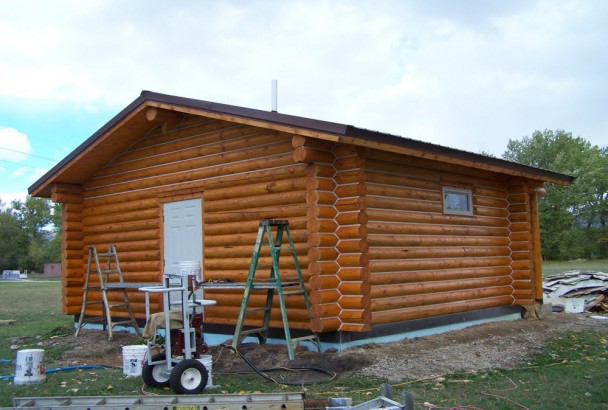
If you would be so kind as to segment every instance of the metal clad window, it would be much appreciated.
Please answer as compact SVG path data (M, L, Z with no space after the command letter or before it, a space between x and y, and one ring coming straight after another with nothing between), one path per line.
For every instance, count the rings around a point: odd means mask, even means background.
M448 214L469 215L473 215L472 190L443 187L443 207L444 213Z

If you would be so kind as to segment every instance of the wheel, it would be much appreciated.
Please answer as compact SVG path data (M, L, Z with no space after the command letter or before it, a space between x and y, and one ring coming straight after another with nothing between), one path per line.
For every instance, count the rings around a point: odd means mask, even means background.
M144 361L142 369L142 377L145 384L151 387L167 387L170 385L169 380L169 375L166 374L166 357L165 353L161 353L153 356L151 361L164 361L161 363L149 365L147 360Z
M208 380L208 372L204 365L200 362L194 359L186 359L175 365L169 378L169 382L172 390L177 394L199 394L205 387Z

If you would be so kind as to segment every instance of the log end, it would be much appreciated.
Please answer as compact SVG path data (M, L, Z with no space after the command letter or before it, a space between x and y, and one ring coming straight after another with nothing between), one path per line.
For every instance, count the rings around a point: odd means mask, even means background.
M341 324L339 318L335 317L331 318L318 319L316 318L312 320L311 325L311 331L318 333L329 332L338 330Z

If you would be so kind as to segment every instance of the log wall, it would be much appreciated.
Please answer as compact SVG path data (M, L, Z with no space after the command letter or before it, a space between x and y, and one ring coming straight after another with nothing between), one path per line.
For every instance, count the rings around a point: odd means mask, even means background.
M308 202L307 219L308 237L307 241L310 279L309 281L312 323L311 327L314 331L321 332L337 330L340 324L339 314L340 308L338 301L340 297L338 288L339 280L336 274L337 270L336 260L338 255L336 248L338 241L335 232L337 228L336 221L335 196L334 192L336 185L334 178L335 170L333 166L334 156L332 152L333 143L294 135L292 142L294 149L294 160L298 162L307 163L310 171L308 183Z
M317 332L340 331L371 331L371 320L369 292L367 244L365 237L367 218L365 212L365 204L362 198L365 191L364 170L364 151L351 145L335 144L308 138L294 137L292 142L295 149L293 158L297 161L310 163L312 172L309 182L315 201L309 204L308 241L308 250L312 312L312 329Z
M369 274L372 324L387 323L512 304L529 296L529 282L525 276L529 254L526 245L528 228L522 214L514 212L525 212L525 193L521 184L510 186L504 175L371 150L367 150L365 163L367 219L367 240L369 247ZM474 216L443 214L442 191L443 186L471 190L473 194ZM515 268L522 279L515 290L512 273ZM513 242L517 250L512 249Z
M82 187L78 186L61 184L54 184L52 191L52 202L62 203L62 308L63 314L79 314L82 302L82 288L84 283L82 265L83 236L82 229L82 216L83 206Z
M243 282L248 270L259 222L262 218L288 219L303 273L308 281L308 204L315 203L316 187L308 185L314 172L308 164L294 162L294 151L290 135L275 131L193 116L186 118L172 129L152 128L127 150L116 157L86 183L81 195L80 214L76 215L69 206L63 217L73 219L73 227L81 227L80 242L68 241L74 252L67 255L68 267L75 267L66 277L75 279L65 284L64 312L79 313L81 304L82 280L86 265L87 245L92 244L104 252L110 243L116 244L125 282L162 282L162 206L164 202L201 197L203 206L203 254L205 279L227 279ZM217 306L206 308L206 322L222 324L235 324L243 291L207 291L206 298L218 300ZM303 328L311 325L301 297L293 296L287 299L291 326ZM144 294L135 290L128 294L137 317L144 318ZM284 256L281 261L282 274L296 274L292 259ZM280 311L274 308L271 325L281 326ZM264 299L254 294L251 305L263 305ZM260 265L269 261L269 252L261 254ZM156 297L154 309L161 310L161 299ZM88 314L102 314L92 306ZM257 317L251 314L248 323ZM100 297L93 292L93 299Z
M534 303L534 259L531 224L530 190L526 182L522 180L514 179L508 187L509 215L509 226L510 234L513 283L512 282L513 289L514 303L518 305L529 305Z
M538 291L534 274L535 257L531 195L528 181L495 173L377 150L195 116L159 128L153 127L82 186L55 185L52 200L64 203L63 278L64 314L79 314L88 245L95 244L102 253L110 243L116 244L126 282L160 282L162 273L162 209L165 202L194 198L202 198L204 278L243 282L247 274L260 219L288 219L311 303L312 324L300 295L287 296L290 325L295 328L311 328L318 332L371 330L373 325L513 304L532 304ZM243 291L206 290L206 298L218 300L217 306L206 308L206 322L234 325L240 306ZM474 216L444 214L442 202L442 186L472 190ZM144 294L132 290L129 297L137 317L144 318ZM283 276L296 274L292 258L283 256L280 265ZM265 294L252 294L252 307L265 305ZM282 327L278 303L271 319L271 326ZM262 317L263 312L247 316L246 324L253 325ZM270 254L265 248L260 258L260 265L270 265ZM155 298L153 310L161 310L161 299ZM100 315L102 311L93 307L86 313Z
M339 303L340 307L339 319L341 323L338 330L359 332L371 330L369 263L367 239L367 220L365 196L366 190L364 164L365 150L351 145L339 145L334 149L335 157L334 166L336 170L335 179L337 183L335 207L337 211L336 219L338 223L336 234L338 241L337 274L340 280L338 288L340 295Z

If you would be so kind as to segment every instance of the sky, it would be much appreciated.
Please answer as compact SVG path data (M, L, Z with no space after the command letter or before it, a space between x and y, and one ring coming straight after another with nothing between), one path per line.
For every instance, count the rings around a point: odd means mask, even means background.
M602 147L608 144L608 0L487 0L303 1L109 0L0 0L0 200L25 199L27 188L145 90L265 110L271 110L271 80L278 80L278 112L347 124L455 148L501 156L510 139L521 139L537 130L562 129Z

